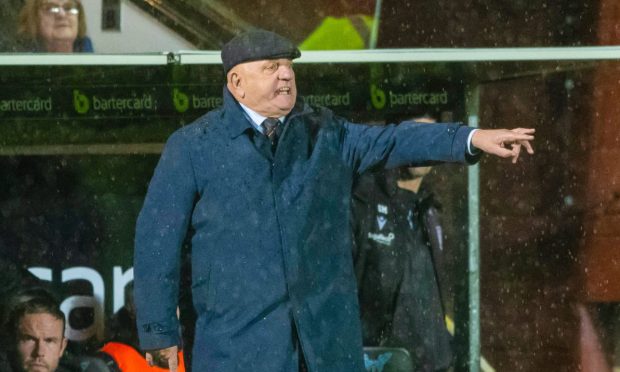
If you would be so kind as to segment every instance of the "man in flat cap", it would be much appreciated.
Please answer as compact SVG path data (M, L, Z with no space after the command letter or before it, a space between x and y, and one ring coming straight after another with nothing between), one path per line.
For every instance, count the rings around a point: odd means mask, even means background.
M475 163L481 151L517 160L522 145L532 154L533 129L474 130L459 124L426 124L410 122L380 127L354 124L321 107L309 107L297 94L292 61L301 54L290 41L274 33L260 30L236 36L222 48L222 59L227 79L223 107L212 111L170 136L154 173L137 224L134 262L135 294L141 347L149 352L150 359L176 369L176 346L180 344L176 311L179 287L180 248L187 235L191 240L193 302L197 315L192 367L194 371L312 371L363 371L363 360L359 310L351 252L349 210L352 179L370 168L433 164L439 162Z

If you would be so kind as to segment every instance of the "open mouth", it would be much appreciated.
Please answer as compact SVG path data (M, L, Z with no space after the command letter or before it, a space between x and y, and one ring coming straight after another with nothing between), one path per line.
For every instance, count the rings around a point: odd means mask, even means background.
M278 95L290 95L291 93L291 88L289 87L281 87L276 91Z

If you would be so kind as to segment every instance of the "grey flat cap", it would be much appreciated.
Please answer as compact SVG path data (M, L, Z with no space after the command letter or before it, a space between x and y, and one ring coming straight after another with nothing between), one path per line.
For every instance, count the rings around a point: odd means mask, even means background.
M300 57L301 53L297 47L289 40L273 32L258 29L238 35L222 46L221 57L226 74L235 66L241 63L266 59L277 59L281 58L294 59Z

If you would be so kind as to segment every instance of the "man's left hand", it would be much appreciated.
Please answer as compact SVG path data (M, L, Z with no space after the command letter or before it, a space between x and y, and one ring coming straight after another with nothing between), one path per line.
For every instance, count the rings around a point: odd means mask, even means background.
M529 141L534 141L534 135L535 129L531 128L516 128L514 129L482 129L476 130L472 137L471 144L476 148L487 153L505 158L512 157L512 163L517 163L522 145L526 149L529 154L535 153Z
M157 366L161 368L167 369L171 372L178 372L178 346L173 346L167 348L147 351L145 357L147 362L149 366Z

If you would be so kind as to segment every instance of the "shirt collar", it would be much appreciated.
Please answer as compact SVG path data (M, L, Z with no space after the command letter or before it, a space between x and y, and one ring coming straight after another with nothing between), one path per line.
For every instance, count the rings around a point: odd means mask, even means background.
M262 133L263 131L262 123L267 117L263 116L245 105L240 102L239 103L239 104L243 110L250 120L250 122L256 129ZM286 117L282 116L278 119L283 123Z
M245 111L237 100L232 95L226 86L223 87L223 96L224 100L223 107L224 122L227 131L232 139L249 130L256 130L260 131L260 125L261 121L257 124L250 117L249 113ZM313 112L313 109L304 102L302 98L298 96L294 107L287 117L281 117L280 119L284 124L284 119L290 121L295 117ZM263 116L258 115L259 120Z

